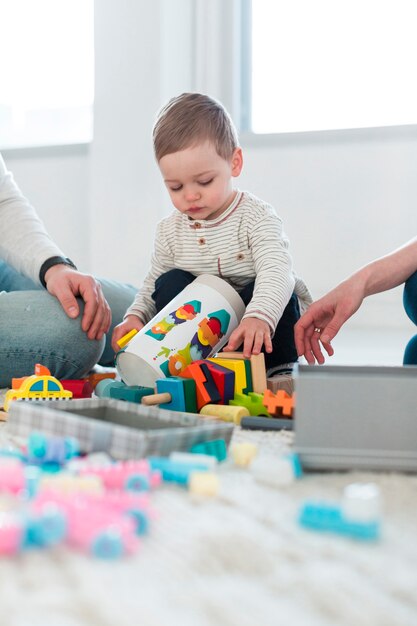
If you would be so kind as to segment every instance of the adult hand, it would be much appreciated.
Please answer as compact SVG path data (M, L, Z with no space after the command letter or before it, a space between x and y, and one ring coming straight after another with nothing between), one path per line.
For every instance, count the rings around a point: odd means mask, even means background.
M117 343L121 338L132 330L141 330L144 326L141 320L135 315L128 315L123 322L117 325L114 329L112 337L112 347L114 352L116 353L120 351L120 347Z
M87 333L89 339L100 340L110 327L111 321L111 310L102 292L101 285L94 277L80 272L62 264L53 266L46 272L45 277L46 286L49 293L57 298L67 315L71 318L76 318L80 312L79 306L76 297L81 297L85 303L81 326L83 331Z
M297 350L299 356L304 356L309 364L314 364L316 360L320 364L324 364L325 358L321 350L321 344L329 356L333 356L334 352L331 342L345 322L358 310L364 298L363 288L353 280L347 280L317 301L312 303L307 311L295 325L295 342Z
M238 327L232 332L227 345L222 349L225 351L235 351L243 342L243 357L250 358L251 354L257 355L261 352L263 344L265 347L265 351L269 353L272 352L271 330L269 326L265 321L255 318L248 317L242 320Z

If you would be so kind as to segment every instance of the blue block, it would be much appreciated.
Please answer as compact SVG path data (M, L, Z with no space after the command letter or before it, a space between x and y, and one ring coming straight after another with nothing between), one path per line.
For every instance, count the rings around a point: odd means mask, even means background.
M299 523L303 526L307 528L322 532L331 532L360 540L369 541L373 541L378 539L380 535L380 525L379 521L367 522L355 522L344 518L340 507L323 503L306 502L302 508L299 517Z

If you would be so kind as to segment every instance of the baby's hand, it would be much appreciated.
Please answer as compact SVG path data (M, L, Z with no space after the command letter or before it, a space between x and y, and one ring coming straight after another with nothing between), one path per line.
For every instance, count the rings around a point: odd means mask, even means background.
M272 348L271 333L269 325L265 322L256 318L245 318L233 332L230 337L227 346L222 349L225 351L235 351L243 342L243 354L245 358L250 358L251 354L256 355L260 353L263 345L265 345L265 351L269 353L272 352Z
M121 339L125 335L132 330L135 329L138 331L145 326L136 315L128 315L126 319L115 327L112 336L112 347L115 353L120 352L120 348L116 342Z

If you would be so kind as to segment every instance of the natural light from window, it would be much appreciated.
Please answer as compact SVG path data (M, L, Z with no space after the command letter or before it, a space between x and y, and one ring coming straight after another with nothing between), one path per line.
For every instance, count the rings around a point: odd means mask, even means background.
M417 124L417 90L416 69L417 49L415 0L252 0L252 29L251 130L256 133L275 133Z
M87 142L92 139L92 109L94 94L94 49L93 0L0 0L0 56L1 60L0 93L0 148L52 145Z

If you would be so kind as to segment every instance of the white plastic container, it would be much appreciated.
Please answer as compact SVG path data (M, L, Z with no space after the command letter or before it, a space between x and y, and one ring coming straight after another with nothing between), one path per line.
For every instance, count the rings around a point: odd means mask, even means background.
M154 386L156 379L170 376L177 376L192 361L208 358L220 350L227 342L232 332L238 325L245 311L245 306L239 294L227 283L216 276L204 274L198 277L179 294L134 336L125 349L118 353L116 360L116 367L123 381L128 385Z

